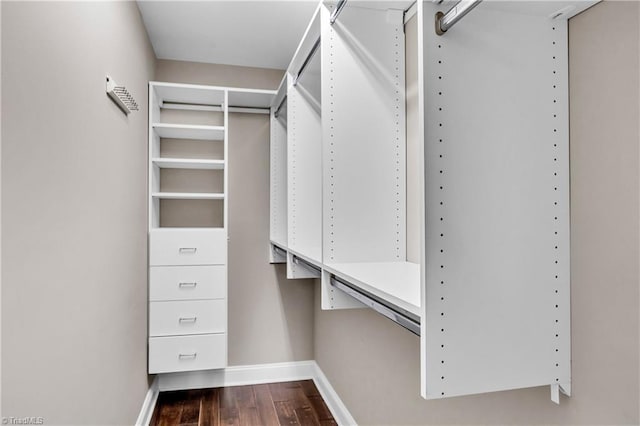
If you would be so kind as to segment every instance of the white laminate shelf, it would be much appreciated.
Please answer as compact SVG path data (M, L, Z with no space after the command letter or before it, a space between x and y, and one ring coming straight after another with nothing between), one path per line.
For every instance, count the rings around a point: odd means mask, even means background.
M364 290L381 299L389 302L415 315L420 317L420 265L408 262L385 262L375 263L330 263L324 265L325 270Z
M152 126L155 132L162 138L186 139L199 140L224 140L224 126L191 125L183 124L154 123Z
M161 82L150 82L155 92L158 100L161 104L165 102L189 104L194 105L215 105L219 106L224 103L224 88L218 87L198 85L169 83Z
M152 163L160 168L181 169L219 170L223 170L225 166L225 160L188 159L168 158L153 158Z
M223 200L226 196L222 193L194 193L172 192L152 192L152 197L156 199L171 199L194 200Z

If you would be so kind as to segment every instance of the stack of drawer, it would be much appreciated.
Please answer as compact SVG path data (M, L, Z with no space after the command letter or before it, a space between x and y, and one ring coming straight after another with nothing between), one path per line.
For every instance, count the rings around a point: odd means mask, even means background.
M225 229L157 229L150 232L149 336L149 374L223 368L227 366L227 238Z

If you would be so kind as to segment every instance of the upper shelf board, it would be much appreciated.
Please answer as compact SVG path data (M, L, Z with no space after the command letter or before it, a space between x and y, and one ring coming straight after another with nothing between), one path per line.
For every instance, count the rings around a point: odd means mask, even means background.
M212 105L219 106L224 104L224 88L200 85L180 84L156 82L150 82L151 86L155 91L157 102L161 105L165 102L190 104L195 105Z
M224 127L220 126L210 126L196 125L176 124L154 123L153 128L161 138L187 139L200 140L224 140Z
M229 107L248 108L262 108L266 109L270 108L272 101L276 94L276 90L261 90L239 89L229 89L228 96Z
M566 20L578 14L599 2L600 0L558 0L554 1L484 1L477 7L484 9L516 14L544 17L551 19L559 19ZM453 6L457 1L446 1L442 4Z
M269 108L276 93L274 90L253 89L198 85L155 82L149 83L155 92L157 101L161 106L165 103L177 103L193 105L220 106L224 104L225 91L228 91L228 102L230 107L265 108Z
M156 199L170 199L193 200L223 200L226 196L222 193L195 193L161 192L152 192L152 197Z
M373 0L349 0L345 7L355 7L382 10L407 10L411 5L415 3L415 0L379 0L381 1ZM328 8L333 9L337 3L337 0L325 0L324 3Z
M324 269L338 277L342 278L379 298L420 317L421 313L420 292L420 265L408 262L381 262L377 263L341 263L325 264Z

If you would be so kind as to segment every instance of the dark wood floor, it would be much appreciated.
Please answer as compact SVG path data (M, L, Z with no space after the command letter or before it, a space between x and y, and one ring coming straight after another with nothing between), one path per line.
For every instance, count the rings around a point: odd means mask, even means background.
M337 425L312 380L256 385L169 392L160 393L150 425L175 426L208 426L231 425L254 426L300 425Z

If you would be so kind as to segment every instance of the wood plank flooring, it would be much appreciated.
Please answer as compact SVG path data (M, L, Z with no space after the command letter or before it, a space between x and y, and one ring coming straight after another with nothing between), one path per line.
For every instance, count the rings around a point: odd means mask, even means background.
M213 426L230 425L253 426L277 426L281 425L320 426L338 425L334 419L312 380L255 385L168 392L160 392L150 426Z

